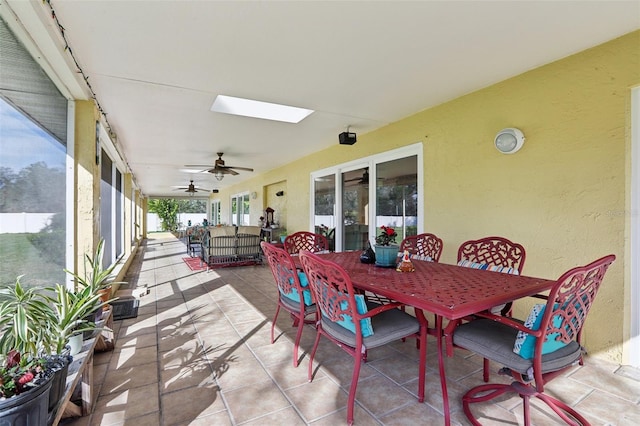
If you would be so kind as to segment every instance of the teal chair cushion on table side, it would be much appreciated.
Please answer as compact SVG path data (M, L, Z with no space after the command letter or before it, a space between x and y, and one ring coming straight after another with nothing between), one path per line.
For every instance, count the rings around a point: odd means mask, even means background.
M303 296L305 306L311 306L313 303L311 293L308 287L308 280L305 273L301 271L297 271L301 287L305 288L303 291ZM300 303L299 293L295 291L290 292L289 294L285 294L282 290L280 290L281 294L295 302ZM293 280L291 277L291 284L293 284Z
M374 334L372 325L371 318L360 319L360 324L363 337L369 337ZM337 324L350 331L355 334L355 325L351 316L345 314L343 320L334 322ZM359 314L364 314L368 312L366 301L364 295L355 295L354 298L355 298L357 310ZM341 309L347 309L347 301L341 301Z
M518 331L513 350L515 353L526 359L533 359L536 341L536 337L521 331ZM528 328L535 331L539 329L546 308L546 304L535 304L524 324ZM562 340L555 340L560 333L552 333L547 336L547 340L543 343L542 354L544 355L557 350L567 345ZM562 317L556 316L552 321L553 326L559 328L562 324Z

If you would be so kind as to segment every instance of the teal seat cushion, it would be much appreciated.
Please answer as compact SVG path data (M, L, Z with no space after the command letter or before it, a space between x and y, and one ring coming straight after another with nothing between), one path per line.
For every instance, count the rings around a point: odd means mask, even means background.
M371 318L360 319L360 324L363 337L369 337L374 334L372 324ZM347 314L343 315L344 319L340 321L336 321L335 323L355 334L355 324L351 316ZM363 295L355 295L356 306L359 314L364 314L368 312L365 296ZM348 307L348 301L341 301L341 309L346 310Z
M310 289L308 287L308 281L307 277L305 273L301 271L297 271L298 277L302 288L304 288L303 293L303 298L305 306L311 306L313 303ZM297 291L293 291L286 295L281 289L280 293L284 296L295 302L300 303L300 299L299 295ZM293 284L293 279L291 278L289 283Z
M513 352L526 359L533 359L535 346L537 338L519 330L514 345ZM535 304L524 324L528 328L535 331L539 330L542 319L546 308L546 304ZM542 354L546 354L551 353L567 345L562 340L557 340L559 333L555 332L548 335L547 340L543 343ZM562 324L562 318L558 315L552 319L553 327L559 328Z

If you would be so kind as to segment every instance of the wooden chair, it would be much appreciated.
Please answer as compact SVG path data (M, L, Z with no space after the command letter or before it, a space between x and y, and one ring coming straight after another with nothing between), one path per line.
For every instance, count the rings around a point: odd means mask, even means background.
M480 318L458 326L453 335L453 341L456 346L468 349L505 366L502 371L516 379L510 384L485 384L472 388L463 397L463 408L468 419L475 425L481 425L470 410L470 404L488 401L507 392L515 392L523 399L524 425L530 425L530 398L535 397L545 403L567 424L589 425L586 419L566 404L544 393L544 385L577 363L582 364L581 332L585 320L608 268L615 259L615 255L608 255L585 266L573 268L560 277L548 296L545 304L536 305L525 323L487 312L478 314Z
M290 254L298 254L300 251L305 250L315 253L329 250L329 246L327 238L319 234L305 231L299 231L286 237L284 243L285 250Z
M293 351L293 365L297 368L299 361L298 354L298 350L303 328L305 324L313 324L317 321L316 314L316 305L313 303L310 290L306 281L306 277L303 276L304 286L300 278L302 272L298 271L290 255L285 251L267 242L261 242L261 246L266 257L274 277L278 290L278 302L271 328L271 343L274 344L274 330L279 312L281 308L285 309L290 314L293 319L293 326L297 327L297 331ZM306 319L313 314L314 319Z
M322 335L339 346L354 358L354 367L349 392L347 410L347 421L349 425L353 424L356 389L362 362L366 360L368 350L407 337L416 337L419 341L420 354L419 369L418 398L420 402L424 401L426 350L427 343L426 336L427 323L421 324L418 319L398 309L399 303L393 303L382 305L366 302L364 296L356 293L350 278L344 269L335 263L324 259L307 251L301 251L300 260L307 275L314 299L320 312L315 343L310 355L309 366L309 381L313 380L313 359Z
M399 253L403 254L406 249L412 257L424 260L432 261L438 263L442 253L443 245L443 240L431 233L424 233L418 235L405 237L402 241L399 248Z

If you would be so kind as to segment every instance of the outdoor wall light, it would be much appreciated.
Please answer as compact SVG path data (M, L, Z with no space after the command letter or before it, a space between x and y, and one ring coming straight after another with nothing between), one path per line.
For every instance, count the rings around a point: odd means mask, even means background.
M516 128L505 128L498 132L494 140L495 147L503 154L512 154L516 152L522 148L525 139L522 131Z

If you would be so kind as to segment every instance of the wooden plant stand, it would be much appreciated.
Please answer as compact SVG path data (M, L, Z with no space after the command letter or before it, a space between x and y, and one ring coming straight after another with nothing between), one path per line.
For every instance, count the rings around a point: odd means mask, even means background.
M57 426L62 418L72 417L85 416L91 413L93 409L94 398L93 379L93 356L95 351L104 351L113 349L115 341L113 330L113 308L109 306L109 309L104 311L101 320L95 324L100 329L95 336L89 339L85 340L81 352L73 356L73 360L69 367L64 395L58 406L57 412L52 424L53 426ZM80 396L80 402L76 403L72 401L72 397L77 394Z

